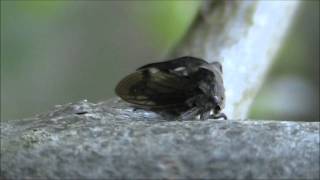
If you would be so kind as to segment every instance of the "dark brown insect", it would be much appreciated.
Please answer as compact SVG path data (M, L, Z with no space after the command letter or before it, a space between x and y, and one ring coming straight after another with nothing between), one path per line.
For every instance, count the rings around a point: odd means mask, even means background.
M224 90L222 75L222 65L218 62L210 63L198 58L186 56L163 62L148 64L139 68L134 72L123 79L119 82L115 90L117 95L127 102L140 106L142 108L146 108L156 110L161 110L177 114L180 117L177 119L190 119L200 115L200 119L217 118L222 118L227 119L226 115L220 111L224 108L225 100Z

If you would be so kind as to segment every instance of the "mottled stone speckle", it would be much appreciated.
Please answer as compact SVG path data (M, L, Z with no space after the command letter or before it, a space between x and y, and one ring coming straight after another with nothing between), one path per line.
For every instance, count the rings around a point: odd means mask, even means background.
M144 111L140 109L135 110L117 98L109 101L95 104L86 101L58 106L48 112L26 120L1 122L1 176L9 179L26 178L48 178L52 179L81 178L95 179L100 178L234 178L240 179L275 178L289 179L296 178L319 178L319 122L299 122L253 121L218 120L170 121L159 114Z

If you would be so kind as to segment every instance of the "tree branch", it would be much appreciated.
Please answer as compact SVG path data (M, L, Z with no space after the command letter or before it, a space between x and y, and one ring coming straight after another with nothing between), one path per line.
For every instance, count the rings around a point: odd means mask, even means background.
M215 61L219 61L223 64L224 78L224 82L226 90L226 104L225 113L232 119L245 119L256 94L264 80L264 78L278 50L281 46L284 38L300 3L299 1L277 1L273 2L262 0L254 1L206 1L195 21L179 45L174 50L170 56L175 57L189 55L203 58L210 62Z

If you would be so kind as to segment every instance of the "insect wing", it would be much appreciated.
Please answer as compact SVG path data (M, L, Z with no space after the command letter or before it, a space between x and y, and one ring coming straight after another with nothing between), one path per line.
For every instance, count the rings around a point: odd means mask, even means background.
M177 105L182 104L189 98L190 94L194 88L194 84L190 82L189 78L179 76L161 71L157 71L151 72L150 69L144 69L135 72L129 75L119 82L116 88L116 92L118 96L119 96L127 102L139 105L153 107L164 107Z
M186 57L182 57L167 61L155 63L148 64L141 67L136 70L141 70L149 68L156 68L162 71L166 71L173 70L180 67L186 67L190 66L192 67L208 64L207 62L201 59L189 56L184 56Z

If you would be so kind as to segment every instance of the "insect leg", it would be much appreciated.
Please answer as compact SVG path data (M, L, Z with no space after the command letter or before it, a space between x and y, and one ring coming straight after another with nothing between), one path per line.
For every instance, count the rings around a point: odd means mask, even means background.
M195 107L193 108L192 108L189 110L181 114L178 119L181 120L191 120L191 119L196 117L199 113L199 108Z
M210 116L210 111L205 111L200 113L200 118L201 120L205 120L209 118L210 118L211 114Z
M215 119L224 118L222 119L227 120L228 119L226 115L223 113L219 113L219 114L214 115L211 117Z

